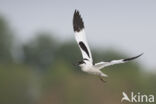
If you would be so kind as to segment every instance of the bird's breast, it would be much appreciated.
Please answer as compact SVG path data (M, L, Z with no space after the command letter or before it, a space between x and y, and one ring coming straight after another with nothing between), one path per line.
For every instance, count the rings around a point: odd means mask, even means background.
M85 67L81 69L83 70L82 71L86 72L90 74L99 74L99 70L94 68L95 67Z

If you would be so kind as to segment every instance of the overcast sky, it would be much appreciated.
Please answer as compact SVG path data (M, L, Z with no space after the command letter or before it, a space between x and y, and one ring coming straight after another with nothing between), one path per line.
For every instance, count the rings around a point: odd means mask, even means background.
M118 50L125 52L131 56L133 56L144 52L144 55L138 60L146 66L154 70L154 66L156 68L156 25L156 0L93 0L62 0L0 0L0 14L7 18L7 19L17 34L18 37L23 41L28 40L33 37L36 32L41 30L48 31L54 33L61 34L58 36L54 36L62 40L74 39L73 32L72 23L72 19L75 8L79 10L83 18L85 24L87 37L91 48L101 47L102 48L110 48L112 47Z

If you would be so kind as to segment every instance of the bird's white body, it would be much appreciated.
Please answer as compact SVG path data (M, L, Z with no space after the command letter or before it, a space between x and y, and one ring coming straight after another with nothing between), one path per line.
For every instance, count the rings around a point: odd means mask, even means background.
M81 67L81 70L90 74L97 75L103 77L107 77L107 75L105 74L100 70L96 67L94 66L89 66L91 67L83 66L85 67Z
M81 70L90 74L96 75L104 77L108 77L109 76L105 74L100 70L103 69L105 67L116 64L124 63L123 60L123 59L119 60L114 60L110 62L103 62L95 63L94 65L89 62L85 61L86 64L82 64L78 65L81 67Z
M113 60L109 62L104 62L104 61L97 63L94 64L93 61L91 52L88 44L86 38L84 26L82 19L78 11L76 9L74 14L73 21L73 26L75 34L74 33L76 41L80 49L82 54L83 60L79 62L79 66L81 67L81 70L90 74L97 75L101 77L107 77L107 75L102 72L101 69L103 69L105 67L116 64L124 63L137 58L141 56L143 54L141 54L137 56L125 59Z

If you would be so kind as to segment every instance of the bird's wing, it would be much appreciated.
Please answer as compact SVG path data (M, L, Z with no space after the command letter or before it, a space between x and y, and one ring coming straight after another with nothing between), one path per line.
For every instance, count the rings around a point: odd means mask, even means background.
M116 60L113 60L109 62L100 62L95 64L96 67L101 68L106 67L111 65L124 63L135 59L141 56L142 55L143 55L143 53L141 54L130 58Z
M88 61L92 63L93 62L91 52L88 45L86 38L84 27L83 21L79 13L79 11L75 10L73 18L73 22L74 34L78 45L81 51L83 59L87 59Z

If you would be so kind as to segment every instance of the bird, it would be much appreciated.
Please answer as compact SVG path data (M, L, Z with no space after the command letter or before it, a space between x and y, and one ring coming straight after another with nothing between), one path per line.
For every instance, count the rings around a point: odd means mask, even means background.
M92 53L91 52L86 38L85 29L84 25L83 20L79 12L79 10L75 10L73 17L73 25L74 35L77 43L80 49L82 56L82 60L80 61L76 64L73 65L79 66L82 71L90 74L99 76L99 77L103 82L107 82L103 80L105 79L104 78L108 77L108 75L102 72L101 69L102 69L109 66L117 64L125 63L135 59L141 56L143 53L136 56L130 58L114 60L110 61L106 62L108 61L102 61L97 63L93 63Z

